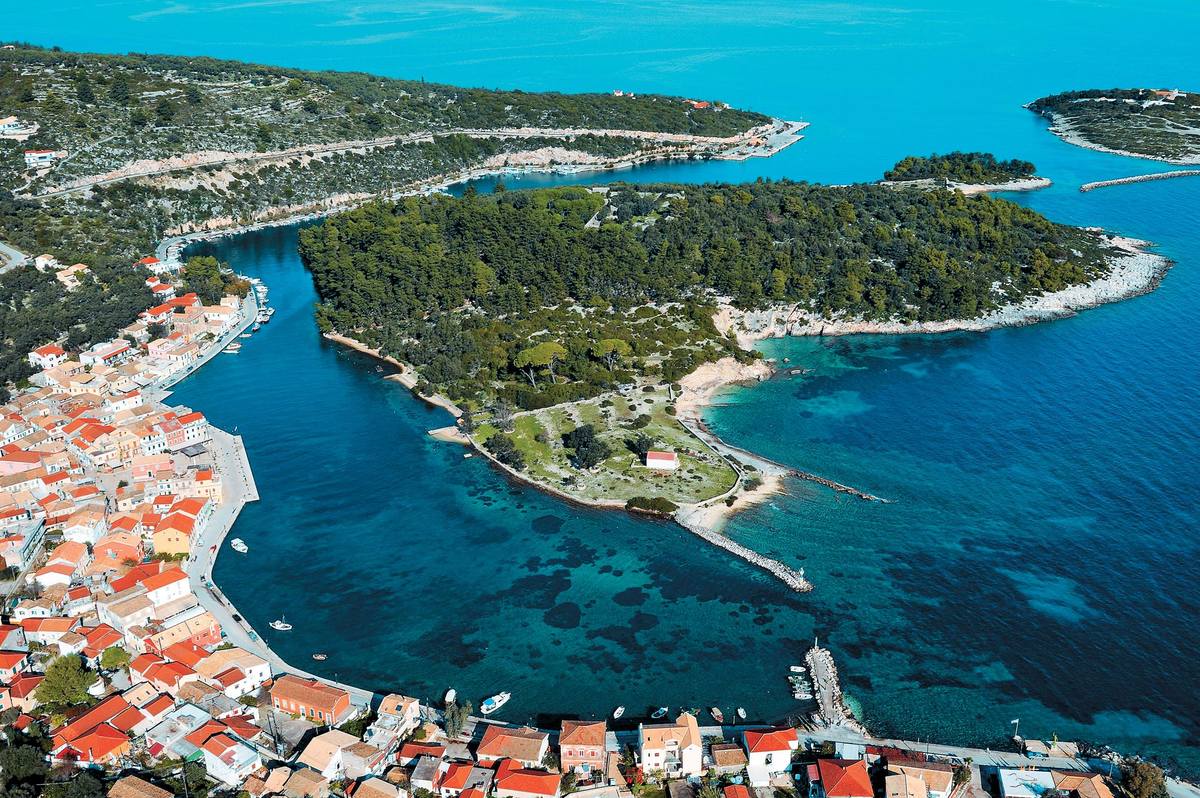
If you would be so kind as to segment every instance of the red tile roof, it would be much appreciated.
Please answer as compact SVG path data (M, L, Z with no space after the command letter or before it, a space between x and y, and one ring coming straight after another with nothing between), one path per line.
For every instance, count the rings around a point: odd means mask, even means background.
M527 769L519 769L508 772L497 779L497 787L502 790L549 796L556 795L559 789L560 781L559 775L542 771Z
M748 753L769 752L786 752L795 748L798 741L796 730L791 728L762 731L745 731L745 737Z
M825 793L828 798L872 798L874 792L864 760L820 759L818 763L821 781Z

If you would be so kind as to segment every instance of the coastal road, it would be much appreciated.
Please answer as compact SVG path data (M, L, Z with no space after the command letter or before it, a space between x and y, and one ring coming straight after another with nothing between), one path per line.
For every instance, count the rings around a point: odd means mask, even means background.
M919 741L879 738L862 735L845 728L835 727L808 732L807 736L820 740L879 746L911 751L917 753L971 759L975 766L1012 768L1053 769L1096 772L1107 775L1110 767L1117 767L1105 760L1064 757L1030 757L1018 753L961 746L937 744L924 741ZM1171 798L1200 798L1200 787L1174 778L1167 778L1167 791Z
M260 153L188 153L129 172L118 171L81 178L66 186L31 195L36 198L50 198L89 190L97 186L207 167L220 167L237 163L250 163L313 155L323 155L432 141L435 136L461 135L471 138L522 139L531 138L570 138L583 135L627 138L679 145L722 147L734 147L746 144L757 135L769 134L781 120L728 137L714 137L689 134L616 129L538 128L464 129L424 130L366 140L345 141L322 144L305 144L283 150ZM782 133L774 133L770 144L758 148L764 156L773 154L798 139L796 133L806 125L802 123L783 123L786 127Z

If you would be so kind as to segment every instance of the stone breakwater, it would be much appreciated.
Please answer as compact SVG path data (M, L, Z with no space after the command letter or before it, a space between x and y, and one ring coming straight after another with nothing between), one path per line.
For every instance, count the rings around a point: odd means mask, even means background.
M676 514L675 519L679 524L704 540L770 573L796 592L805 593L812 591L814 587L804 576L803 571L797 571L776 560L766 557L743 546L698 522L690 513L682 511Z
M1084 193L1100 188L1112 186L1169 179L1190 176L1200 176L1200 169L1194 170L1179 170L1132 176L1121 178L1087 183L1082 185L1079 190Z

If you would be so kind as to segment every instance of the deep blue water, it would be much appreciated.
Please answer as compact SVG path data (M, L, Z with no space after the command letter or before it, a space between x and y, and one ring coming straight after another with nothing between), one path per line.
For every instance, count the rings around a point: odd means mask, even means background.
M463 84L537 89L662 91L723 100L812 123L805 140L772 160L646 167L621 179L736 180L781 176L833 183L873 179L903 154L972 148L1033 160L1055 187L1017 199L1060 221L1104 227L1155 241L1177 264L1157 292L1063 321L982 335L770 341L764 351L814 371L727 394L709 422L733 442L896 501L872 506L797 483L786 496L734 519L731 535L806 568L819 589L799 598L754 569L720 555L671 526L581 510L507 483L487 466L423 435L447 420L377 374L373 362L323 343L312 320L313 288L296 257L292 229L264 231L219 243L214 252L271 285L276 319L237 356L224 356L180 386L176 396L244 435L264 500L247 508L237 528L252 552L220 558L215 578L258 628L285 611L297 630L270 642L299 663L318 649L332 653L323 671L374 687L433 697L452 684L471 697L511 688L513 719L543 712L604 713L617 704L743 705L760 718L791 712L780 672L816 633L834 649L851 692L874 731L995 744L1018 716L1027 735L1093 739L1158 754L1200 773L1198 490L1200 443L1195 317L1200 310L1200 181L1194 178L1078 193L1079 183L1164 168L1159 164L1090 152L1058 142L1021 104L1048 92L1090 86L1149 85L1197 89L1200 7L1191 2L837 3L773 2L502 3L189 0L92 4L69 0L49 17L30 5L7 16L8 36L79 49L199 53L310 67L352 68ZM562 181L534 176L509 185Z

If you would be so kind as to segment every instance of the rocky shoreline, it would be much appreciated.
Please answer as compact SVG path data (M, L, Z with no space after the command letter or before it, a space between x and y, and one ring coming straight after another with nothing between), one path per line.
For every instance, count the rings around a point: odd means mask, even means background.
M796 306L783 306L757 311L743 311L723 303L714 318L718 331L725 334L732 330L743 348L751 348L758 341L770 338L810 335L889 334L935 334L960 331L981 332L1004 327L1026 326L1040 322L1074 316L1080 311L1147 293L1155 289L1173 264L1168 258L1144 250L1150 243L1134 239L1113 236L1108 240L1117 251L1112 258L1112 269L1108 274L1093 281L1028 299L1021 303L1007 305L979 318L924 322L880 321L838 316L827 318Z
M1200 164L1200 155L1178 158L1171 158L1128 151L1104 146L1084 138L1063 116L1051 113L1049 131L1066 143L1090 150L1128 157L1174 164L1179 165L1193 165Z

